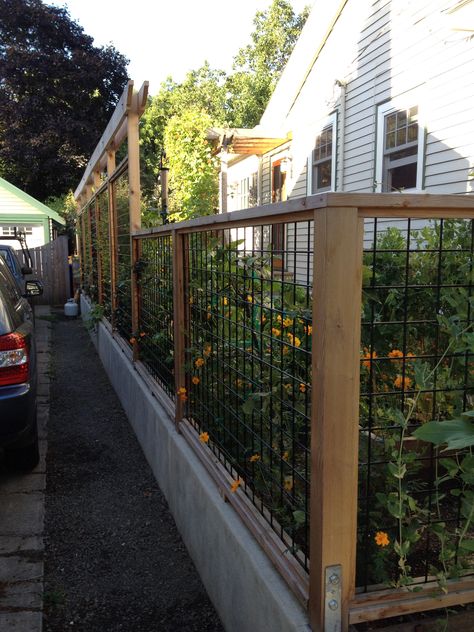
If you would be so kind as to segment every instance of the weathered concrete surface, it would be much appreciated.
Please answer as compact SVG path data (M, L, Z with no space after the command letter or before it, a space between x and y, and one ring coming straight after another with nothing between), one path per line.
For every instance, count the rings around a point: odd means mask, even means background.
M11 473L0 467L0 632L42 632L43 556L44 493L45 489L46 449L47 423L49 412L49 381L50 325L47 319L50 311L48 306L36 306L36 334L38 353L38 370L39 388L38 417L41 459L39 464L32 473L22 475Z
M161 489L165 495L182 537L225 628L229 632L306 632L310 630L307 615L235 512L223 499L213 481L183 437L177 433L171 420L165 411L151 394L117 343L103 325L99 325L97 334L93 337L103 364L117 393ZM87 316L88 304L82 298L81 305L82 314Z

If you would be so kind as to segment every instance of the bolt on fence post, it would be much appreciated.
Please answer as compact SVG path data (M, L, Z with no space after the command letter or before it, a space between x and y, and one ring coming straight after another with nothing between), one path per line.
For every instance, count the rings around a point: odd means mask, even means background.
M313 324L314 328L312 370L311 508L310 539L311 560L310 571L310 619L314 632L347 632L349 623L349 603L354 595L357 515L358 427L362 274L363 220L359 218L357 208L326 208L315 210L315 241L313 297ZM330 581L337 575L337 584ZM337 598L334 590L337 585Z

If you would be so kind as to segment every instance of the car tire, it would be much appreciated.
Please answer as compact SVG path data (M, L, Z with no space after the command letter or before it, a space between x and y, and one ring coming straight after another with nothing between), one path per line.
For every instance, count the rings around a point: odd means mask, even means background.
M29 471L34 469L38 465L40 457L39 450L39 443L37 423L36 414L35 416L33 430L33 440L25 446L8 448L5 456L7 465L12 469L20 471Z

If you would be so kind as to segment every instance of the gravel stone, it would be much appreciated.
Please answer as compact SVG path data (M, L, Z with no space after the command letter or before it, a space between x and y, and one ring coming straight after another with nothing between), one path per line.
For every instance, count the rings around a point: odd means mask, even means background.
M80 320L67 320L59 312L53 328L51 402L48 438L45 532L45 593L44 632L64 632L69 629L84 632L223 632L223 628L181 539L164 497L153 476L119 401L110 384L86 330Z

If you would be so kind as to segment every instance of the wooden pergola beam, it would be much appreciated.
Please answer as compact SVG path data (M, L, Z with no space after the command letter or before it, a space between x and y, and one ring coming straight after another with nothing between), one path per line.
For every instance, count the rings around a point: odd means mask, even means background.
M87 185L92 182L94 172L105 170L107 166L107 154L110 149L116 150L121 143L127 136L127 117L131 113L141 116L146 106L148 94L148 82L143 83L138 93L134 89L134 82L129 80L125 88L113 114L96 147L90 159L80 182L73 195L77 201Z

